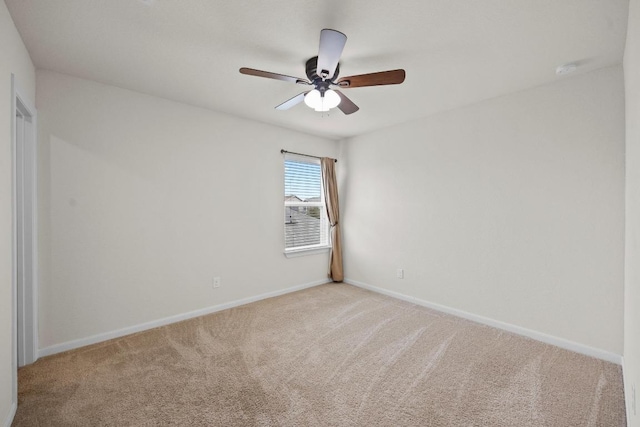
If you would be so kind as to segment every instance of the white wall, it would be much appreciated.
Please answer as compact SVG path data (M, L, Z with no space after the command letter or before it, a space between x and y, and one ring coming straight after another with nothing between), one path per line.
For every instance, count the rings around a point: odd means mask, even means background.
M15 74L17 83L26 97L33 102L35 98L35 71L28 53L15 27L4 2L0 0L0 426L9 420L12 407L12 320L14 308L12 302L12 126L12 111L11 74Z
M623 344L624 160L624 96L622 67L618 66L558 80L558 82L352 138L343 144L342 165L344 169L342 203L346 278L553 336L621 356ZM405 279L396 279L396 268L405 268Z
M625 377L625 393L627 397L629 419L627 424L631 427L640 427L640 408L638 400L640 381L640 0L630 0L627 38L624 61L626 113L626 234L625 275L624 369ZM636 388L636 415L632 412L631 389L634 384Z
M37 71L39 127L41 248L40 319L40 347L44 348L231 301L326 279L328 256L324 254L288 259L283 256L283 162L280 149L336 157L338 147L336 142L246 120L60 74ZM222 288L212 290L212 277L221 276Z

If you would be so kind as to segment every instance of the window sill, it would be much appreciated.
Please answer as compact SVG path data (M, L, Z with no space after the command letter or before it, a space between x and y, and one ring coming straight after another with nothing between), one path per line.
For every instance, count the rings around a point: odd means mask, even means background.
M329 246L325 246L323 247L317 247L306 249L300 249L288 250L284 251L284 255L288 258L293 258L302 256L313 255L323 253L327 253L332 248Z

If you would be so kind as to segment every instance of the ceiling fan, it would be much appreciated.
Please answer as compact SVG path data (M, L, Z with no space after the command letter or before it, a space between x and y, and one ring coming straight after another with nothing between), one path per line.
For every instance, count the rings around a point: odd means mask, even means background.
M313 89L303 92L275 107L278 110L287 110L303 101L316 111L328 111L332 108L337 107L345 114L351 114L359 110L359 107L340 91L332 88L345 89L359 87L399 84L405 80L405 70L400 69L343 77L338 79L339 69L339 61L347 39L346 35L338 31L330 29L322 29L320 36L319 55L310 59L306 63L306 74L309 80L245 67L239 69L242 74L275 79L304 85L313 86Z

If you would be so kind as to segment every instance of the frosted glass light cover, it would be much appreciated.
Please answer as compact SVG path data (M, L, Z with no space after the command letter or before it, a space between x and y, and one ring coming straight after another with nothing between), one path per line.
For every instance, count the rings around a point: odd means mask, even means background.
M341 99L340 97L335 91L331 90L327 90L325 93L324 100L324 106L329 109L337 107L340 103Z
M321 107L321 96L320 92L316 89L314 89L308 93L305 97L304 100L305 104L311 108L316 109L320 107Z
M325 112L339 105L341 99L335 91L331 90L327 90L324 94L324 97L316 88L307 94L304 99L306 105L318 112Z

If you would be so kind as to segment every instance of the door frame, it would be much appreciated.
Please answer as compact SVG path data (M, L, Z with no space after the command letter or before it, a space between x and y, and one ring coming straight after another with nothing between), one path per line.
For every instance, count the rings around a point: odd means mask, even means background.
M13 402L17 405L17 367L36 362L38 355L38 302L37 215L37 120L35 108L17 84L14 74L11 74L12 106L11 110L12 140L11 144L12 154L12 314L12 361L13 383ZM19 189L17 175L18 149L17 145L18 123L16 118L18 114L23 116L27 132L23 132L22 160L24 175L27 179L20 181L24 184ZM18 285L18 256L27 260L27 266L22 277L26 277L19 292ZM28 233L18 233L18 213L22 216L23 229L28 229ZM23 195L25 209L18 209L18 195L21 191ZM18 253L18 237L23 236L22 254ZM18 333L19 329L22 336L19 347ZM23 310L18 310L19 303Z

